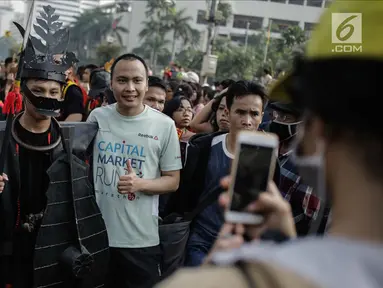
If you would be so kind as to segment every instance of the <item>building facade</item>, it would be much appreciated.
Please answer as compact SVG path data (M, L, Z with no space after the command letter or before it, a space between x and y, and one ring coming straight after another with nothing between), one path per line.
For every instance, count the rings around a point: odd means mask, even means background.
M278 37L280 31L285 27L293 25L299 26L309 33L314 27L323 11L331 1L321 0L222 0L230 3L232 7L232 17L226 22L219 23L217 30L217 35L230 37L233 41L243 41L245 37L246 33L252 34L256 34L268 28L271 19L271 37ZM130 49L134 48L140 45L141 40L138 35L143 27L142 22L147 20L145 15L146 5L146 1L136 0L131 2L132 6L132 11L131 15L124 15L124 20L121 24L130 30L129 36L126 40ZM189 16L193 18L192 27L200 31L203 38L207 38L207 18L208 8L205 0L175 0L177 10L185 9L185 16ZM202 39L201 43L201 47L205 47L206 43L206 39ZM182 43L177 43L177 50L182 49Z
M0 37L4 36L5 32L10 29L10 24L12 19L14 15L14 10L12 6L11 0L1 0L0 3Z
M34 20L38 16L40 12L43 12L43 6L49 5L56 9L55 13L61 16L60 17L59 21L63 23L63 26L68 26L76 21L76 17L80 16L82 12L87 10L96 8L100 6L100 0L37 0L35 5ZM27 0L26 11L28 11L31 4L31 2Z

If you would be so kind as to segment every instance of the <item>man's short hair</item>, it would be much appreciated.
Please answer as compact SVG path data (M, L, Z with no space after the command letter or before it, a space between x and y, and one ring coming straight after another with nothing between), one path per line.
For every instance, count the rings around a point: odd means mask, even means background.
M92 71L99 68L100 67L94 64L89 64L85 66L85 69L88 69Z
M257 95L262 98L263 104L263 109L267 103L267 98L265 90L261 85L255 82L251 81L240 80L240 81L235 82L229 86L227 93L226 100L227 107L229 111L230 111L232 104L233 106L234 99L249 95Z
M146 73L146 75L147 77L149 73L149 69L144 59L139 56L135 54L129 53L127 53L120 56L116 59L112 65L111 70L111 76L113 79L113 73L116 66L119 61L123 60L127 60L132 61L137 60L141 62L144 65Z
M148 79L148 86L151 87L157 87L163 89L166 93L167 91L167 86L165 82L159 78L154 76L149 76Z
M11 57L9 57L5 59L4 65L6 66L10 64L14 63L14 61L15 60ZM17 61L15 62L15 63L17 63Z
M224 89L228 88L231 84L235 83L235 81L231 79L226 79L224 80L220 83L218 84L221 85L223 88Z

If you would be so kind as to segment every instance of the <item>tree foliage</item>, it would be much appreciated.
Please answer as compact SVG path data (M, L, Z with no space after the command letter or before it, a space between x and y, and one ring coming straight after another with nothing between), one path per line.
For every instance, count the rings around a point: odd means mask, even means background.
M122 42L123 36L130 32L124 27L119 25L121 18L122 17L115 19L114 15L105 12L99 8L94 8L96 9L87 10L75 19L76 20L70 29L71 45L72 51L76 51L79 59L87 59L86 51L104 42L108 36L112 36L113 38L118 40L115 46L122 46ZM87 46L87 50L83 48Z
M147 0L146 15L149 19L142 22L143 27L139 34L142 41L139 50L147 50L146 45L156 39L156 46L150 45L152 48L150 59L150 65L155 66L158 60L162 60L166 56L168 56L167 62L174 60L176 53L176 43L181 40L184 46L189 44L195 48L199 43L200 34L198 30L193 29L189 23L194 20L192 17L185 15L185 9L178 11L175 8L174 1L170 0ZM158 51L158 47L164 47L169 44L170 44L168 39L171 39L171 51L169 55L166 50ZM156 67L152 67L155 71Z
M151 65L158 64L163 67L167 65L172 60L183 67L196 71L200 71L205 48L198 47L200 42L200 33L191 28L190 22L194 19L186 14L186 10L177 11L174 5L169 5L173 1L167 0L148 0L146 14L148 20L143 21L143 27L139 35L143 41L141 46L134 50L151 60ZM251 79L260 74L265 66L273 71L290 69L296 46L304 44L307 39L305 32L298 26L290 27L283 27L278 31L281 33L279 38L267 40L267 30L248 35L246 51L244 47L246 41L233 42L228 38L218 37L214 40L212 53L218 56L216 78ZM232 15L232 8L229 2L220 1L217 8L216 21L227 21ZM177 41L181 41L185 48L177 53L176 48ZM267 45L267 54L266 61L264 61L266 47ZM171 44L171 52L166 48Z
M97 48L96 52L98 60L99 63L102 64L107 62L108 61L113 58L117 58L120 54L122 49L123 48L119 45L107 43L101 43Z

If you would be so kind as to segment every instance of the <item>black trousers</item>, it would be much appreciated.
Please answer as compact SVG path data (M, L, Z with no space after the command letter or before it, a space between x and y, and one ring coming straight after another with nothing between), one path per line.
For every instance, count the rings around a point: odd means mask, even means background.
M160 246L153 246L155 247L135 248L110 248L110 257L106 288L148 288L152 287L160 280L161 272L161 251Z

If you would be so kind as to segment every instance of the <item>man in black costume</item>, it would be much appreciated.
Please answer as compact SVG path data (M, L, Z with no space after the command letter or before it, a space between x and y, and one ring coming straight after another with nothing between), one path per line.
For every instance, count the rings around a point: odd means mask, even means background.
M98 129L96 125L87 123L58 123L54 117L58 116L64 99L62 91L65 84L65 72L76 60L74 54L65 52L68 41L68 31L60 28L63 23L57 22L58 17L51 6L45 6L37 25L34 26L37 34L45 41L45 45L37 38L30 36L27 44L21 55L19 72L20 86L23 95L25 110L14 118L12 122L0 122L0 143L3 149L0 164L3 173L0 179L0 287L24 288L37 287L103 287L108 258L108 242L105 225L95 200L93 188L88 179L88 167L85 163L87 149ZM24 37L28 37L22 27L17 25ZM12 129L5 129L7 124Z

